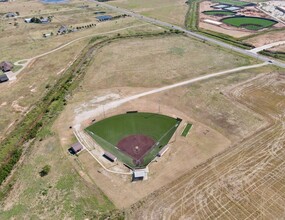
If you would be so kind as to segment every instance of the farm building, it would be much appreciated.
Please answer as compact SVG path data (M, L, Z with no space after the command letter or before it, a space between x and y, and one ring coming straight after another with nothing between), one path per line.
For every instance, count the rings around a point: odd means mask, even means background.
M100 16L97 16L96 18L99 22L104 21L111 20L113 17L109 15L104 15Z
M79 152L83 149L83 146L78 142L76 143L71 146L71 151L75 154Z
M6 74L2 74L4 75L0 75L0 83L2 83L8 81L9 79Z
M161 149L157 155L157 156L162 157L166 152L169 148L167 145Z
M117 159L117 157L116 157L112 154L108 152L104 152L104 155L103 156L113 162L115 162Z
M5 61L4 61L0 63L0 68L3 72L7 72L12 70L13 68L13 64L9 62Z
M60 35L64 34L68 32L68 30L67 26L62 25L59 29L57 33L59 35Z

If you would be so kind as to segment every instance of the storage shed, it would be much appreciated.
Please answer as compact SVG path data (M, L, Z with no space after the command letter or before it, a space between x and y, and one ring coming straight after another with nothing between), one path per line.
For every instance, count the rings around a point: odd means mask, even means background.
M72 153L73 152L75 154L79 152L83 149L83 146L78 142L74 144L71 146Z

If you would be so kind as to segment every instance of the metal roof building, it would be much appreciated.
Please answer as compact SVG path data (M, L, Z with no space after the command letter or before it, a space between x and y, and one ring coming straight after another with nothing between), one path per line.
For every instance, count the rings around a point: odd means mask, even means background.
M9 62L5 61L4 61L0 63L0 68L3 72L7 72L12 70L13 66L13 64Z
M144 180L148 179L147 178L148 168L144 168L146 169L141 169L133 170L133 181Z
M0 75L0 83L2 83L8 81L9 79L6 74L2 74L4 75Z
M116 157L112 154L108 152L104 152L104 155L102 155L111 161L114 162L117 160L117 157Z
M111 20L113 17L109 15L101 15L103 16L98 16L96 17L98 21L104 21Z
M157 155L158 156L160 157L164 155L162 154L166 154L165 153L169 148L167 145L161 149Z
M79 152L83 149L83 146L78 142L74 144L71 146L71 149L75 154Z

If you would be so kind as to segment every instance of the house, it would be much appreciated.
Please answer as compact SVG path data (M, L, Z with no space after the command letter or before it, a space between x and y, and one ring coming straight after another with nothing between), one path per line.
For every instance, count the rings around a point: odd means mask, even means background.
M18 15L18 14L13 12L9 12L6 14L5 15L6 18L11 18L19 16Z
M50 19L48 18L42 18L40 19L41 23L46 24L44 23L49 23L50 21Z
M104 15L100 16L97 16L96 18L99 22L104 21L111 20L113 17L109 15Z
M59 29L57 33L59 35L60 35L64 34L68 32L68 28L66 26L62 25Z
M32 18L28 18L24 19L24 22L27 23L31 23Z
M13 64L9 62L5 61L4 61L0 63L0 68L3 72L7 72L12 70L13 68Z
M0 75L0 83L2 83L8 81L9 79L6 74L2 74L4 75Z
M71 146L71 151L75 154L79 152L83 149L83 146L78 142L76 143Z

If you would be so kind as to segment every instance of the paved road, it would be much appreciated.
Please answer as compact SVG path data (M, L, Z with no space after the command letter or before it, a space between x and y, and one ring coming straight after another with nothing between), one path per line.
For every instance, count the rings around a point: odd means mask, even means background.
M121 8L114 6L101 2L96 1L94 0L97 4L103 7L134 17L144 21L147 22L160 26L168 28L172 28L172 29L181 31L188 35L202 40L207 41L222 47L235 51L240 53L257 59L265 62L269 62L279 67L285 68L285 63L275 60L269 58L241 48L236 47L218 40L190 31L178 26L162 21L152 18L141 15L132 11L131 11Z

